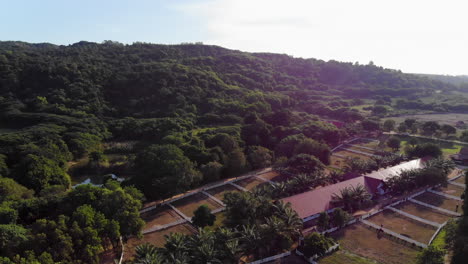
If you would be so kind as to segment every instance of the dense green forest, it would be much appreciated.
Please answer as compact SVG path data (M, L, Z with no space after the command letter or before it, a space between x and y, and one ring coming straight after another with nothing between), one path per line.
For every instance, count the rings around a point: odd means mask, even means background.
M314 167L321 168L329 162L330 149L348 136L380 128L377 117L385 114L394 97L400 99L398 107L415 107L410 102L420 95L430 96L437 91L448 91L461 89L456 85L377 66L296 58L287 55L243 52L205 45L159 45L140 43L129 45L108 41L101 44L81 42L66 46L17 42L0 42L0 253L0 263L99 263L99 253L118 244L118 238L138 235L143 225L138 212L144 202L168 197L207 182L238 175L249 170L267 167L276 162L303 163L313 161ZM111 173L129 176L121 184L106 175L103 187L85 185L72 188L72 178L81 173L107 175ZM368 104L372 114L367 116L353 107ZM329 119L344 121L346 125L339 128L325 121ZM119 164L109 161L111 154L123 154ZM85 159L89 161L77 170L72 170L73 164ZM467 109L465 105L449 107Z

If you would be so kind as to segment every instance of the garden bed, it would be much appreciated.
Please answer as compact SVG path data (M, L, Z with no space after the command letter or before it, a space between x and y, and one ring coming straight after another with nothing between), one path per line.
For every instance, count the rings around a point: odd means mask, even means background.
M256 187L262 184L269 184L264 181L261 180L254 177L252 177L238 181L235 182L235 184L240 186L248 190L251 190Z
M132 259L135 252L135 248L139 245L146 243L154 244L157 247L163 247L165 243L166 239L165 240L165 235L169 235L171 233L181 233L191 235L189 234L194 234L194 228L187 224L182 224L180 225L174 226L170 228L150 233L146 234L140 239L136 237L131 238L125 243L125 247L124 260L128 260Z
M222 201L224 199L224 195L229 192L237 192L241 191L230 184L226 184L221 186L207 190L206 192L213 196Z
M465 175L464 175L460 177L453 181L455 182L463 184L465 184Z
M278 172L274 171L271 171L269 172L257 175L259 177L264 179L273 181L277 182L285 180L283 179L285 178L281 176Z
M321 264L376 264L377 262L362 257L351 253L345 250L340 249L332 254L319 259L318 263Z
M332 233L331 235L340 245L344 249L352 253L375 261L384 264L406 264L414 262L419 251L417 249L410 247L381 235L378 235L376 230L367 228L362 224L354 224Z
M427 192L424 193L415 197L414 198L414 199L428 204L448 210L453 211L455 211L457 205L460 205L459 212L461 209L461 202L456 200L445 198L443 196Z
M383 225L383 229L384 228L391 230L404 236L423 243L427 244L430 240L432 236L436 231L435 227L430 226L417 222L417 221L399 214L390 210L384 210L384 211L373 216L367 219L369 221L377 225Z
M441 212L415 203L410 202L406 202L400 204L394 207L405 212L416 216L427 220L441 224L452 218L452 216L447 215Z
M172 203L171 204L180 211L184 214L189 217L191 217L194 215L193 213L198 207L202 205L206 205L212 210L219 208L221 208L221 205L207 196L201 193L198 193L185 198L183 198Z
M447 184L447 186L442 186L438 188L434 189L435 191L442 192L446 194L454 196L459 197L463 194L464 190L464 188L462 187L456 186L452 184Z
M347 157L354 158L360 158L362 160L368 160L372 157L362 154L360 154L344 150L340 150L332 153ZM366 151L362 151L360 152L364 152Z
M159 225L164 225L175 222L176 221L182 219L175 211L165 204L164 206L149 211L141 214L142 219L146 222L144 229L148 229Z

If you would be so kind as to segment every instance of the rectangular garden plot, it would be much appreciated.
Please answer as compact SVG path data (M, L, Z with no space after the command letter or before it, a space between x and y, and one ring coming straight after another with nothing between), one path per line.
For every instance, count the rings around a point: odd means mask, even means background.
M352 253L366 258L371 259L383 264L403 264L414 263L414 262L419 251L418 250L404 245L396 241L390 239L385 236L379 235L376 230L368 228L362 224L355 224L339 230L330 235L339 243L342 248Z
M445 198L443 196L427 192L424 193L413 198L413 199L438 207L448 210L454 211L456 210L456 206L459 205L461 206L461 202L456 200Z
M176 221L182 219L175 211L168 206L166 205L165 205L160 207L142 214L141 215L142 218L146 223L144 230L147 229L157 226L165 225Z
M202 205L206 205L212 210L222 207L222 206L212 199L205 195L201 193L196 193L196 194L183 198L172 203L171 204L180 211L184 214L189 217L193 217L193 213L198 207Z
M441 224L447 221L452 218L452 217L441 212L415 203L409 202L405 202L395 206L395 208L403 211L412 215L434 222Z
M226 184L221 186L207 190L206 192L213 196L222 201L224 197L224 193L225 194L229 192L237 192L241 191L230 184Z
M347 157L352 158L360 158L362 160L366 160L370 159L370 156L364 154L360 154L344 150L340 150L336 152L332 152L335 154L339 154L338 155Z
M350 149L366 153L373 154L374 154L375 156L376 152L375 150L371 150L366 148L362 148L358 146L354 145L346 145L345 147L346 149Z
M135 248L140 244L149 243L154 245L157 247L163 247L165 243L166 239L165 240L165 235L169 235L171 233L181 233L185 234L190 235L195 233L195 229L187 224L182 224L180 225L174 226L170 228L150 233L146 234L140 239L133 237L129 239L125 245L125 251L124 256L125 260L130 260L133 256L135 252Z
M284 177L280 177L282 176L277 172L275 171L271 171L266 173L260 174L257 175L257 176L264 179L274 181L280 181L284 180Z
M435 191L442 192L446 194L454 196L459 197L463 194L464 190L464 188L451 184L447 184L447 186L442 186L436 189L434 189Z
M435 233L436 229L435 227L426 225L415 220L411 219L389 210L384 210L384 211L366 219L373 223L380 226L381 224L385 228L417 241L427 244L434 233Z
M376 264L376 262L351 253L345 250L341 249L332 254L319 259L318 263L321 264Z
M245 179L234 182L235 184L240 186L248 190L251 190L256 187L262 184L269 184L264 181L261 180L254 177L250 177L250 178Z

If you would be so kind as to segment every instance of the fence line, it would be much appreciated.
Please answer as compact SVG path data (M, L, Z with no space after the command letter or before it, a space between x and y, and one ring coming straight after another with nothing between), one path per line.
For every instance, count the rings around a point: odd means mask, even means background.
M430 192L434 194L435 194L451 199L460 201L464 201L459 197L451 195L441 192L435 191L431 189L432 190L427 190Z
M378 155L373 154L362 151L354 150L355 149L345 148L346 147L342 148L347 151L352 152L354 153L363 155L373 157L378 157Z
M219 204L223 206L224 208L225 204L222 201L212 195L205 191L201 191L201 193L205 194L207 196L218 203Z
M317 262L315 260L319 259L322 256L318 256L316 253L314 256L307 258L305 257L304 253L303 253L296 248L296 251L297 255L302 256L308 262L312 264L317 264ZM326 255L334 251L340 246L339 243L337 243L333 245L325 251L324 255Z
M461 183L450 181L448 181L448 183L453 185L456 186L464 188L466 188L466 185Z
M428 204L411 198L412 199L407 199L410 201L417 204L434 209L445 213L454 216L461 216L461 214L456 212L445 209Z
M439 228L442 225L425 219L413 215L397 209L393 207L388 207L388 209L393 211L399 214L403 215L407 217L415 220L426 224L429 225Z
M190 222L191 222L191 218L190 218L176 208L171 204L169 203L168 205L177 213L184 219Z
M248 190L243 187L238 185L233 182L228 183L230 184L236 188L241 190L245 192L248 192Z
M249 264L259 264L267 262L281 258L291 255L291 251L287 251L289 252L286 252L272 256L259 260L253 262L249 262Z
M441 230L447 223L449 221L444 222L442 225L439 226L439 227L433 235L430 240L428 244L429 245L431 244L437 235Z
M402 240L416 245L423 248L426 248L427 246L426 244L422 243L407 237L401 235L395 232L385 228L379 226L366 220L362 220L361 222L377 230L381 230L386 233Z
M188 220L186 219L181 219L164 225L159 225L142 231L142 234L145 234L154 232L169 228L180 224L188 222Z

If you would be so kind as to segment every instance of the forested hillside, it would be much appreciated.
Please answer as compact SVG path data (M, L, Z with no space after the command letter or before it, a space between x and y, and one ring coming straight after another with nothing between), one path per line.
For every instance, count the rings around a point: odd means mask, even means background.
M100 254L106 249L117 245L118 238L138 235L143 224L138 212L144 202L164 198L219 179L238 175L249 170L261 168L292 158L300 163L313 160L319 169L329 162L329 149L343 139L360 132L378 128L378 122L354 108L370 101L391 105L393 97L403 99L432 94L436 91L457 89L454 85L375 66L295 58L286 55L242 52L206 45L159 45L140 43L129 45L111 42L101 44L81 42L68 46L14 42L0 42L0 257L0 263L98 263ZM111 173L128 176L122 184L105 177L103 187L84 185L72 189L72 177L95 174L102 176ZM388 110L380 105L369 105L372 115L379 115ZM325 119L343 120L347 125L339 128L329 123ZM112 164L109 158L120 154L121 161ZM71 169L84 159L86 163L78 169Z

